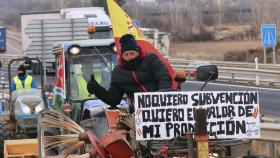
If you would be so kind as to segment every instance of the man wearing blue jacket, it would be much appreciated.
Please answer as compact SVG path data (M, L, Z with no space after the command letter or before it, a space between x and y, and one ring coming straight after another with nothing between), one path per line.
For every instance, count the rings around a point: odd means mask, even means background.
M36 81L31 75L27 75L26 73L26 69L24 65L20 65L17 71L18 75L14 77L12 81L11 82L10 88L11 90L12 91L25 88L25 89L36 88L37 88L37 84L38 85Z

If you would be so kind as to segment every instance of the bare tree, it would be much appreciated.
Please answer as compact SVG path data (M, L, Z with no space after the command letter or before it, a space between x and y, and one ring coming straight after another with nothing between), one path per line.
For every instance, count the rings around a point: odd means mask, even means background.
M218 3L218 18L219 24L221 27L223 20L224 14L225 10L224 12L225 7L224 0L219 0L217 1Z

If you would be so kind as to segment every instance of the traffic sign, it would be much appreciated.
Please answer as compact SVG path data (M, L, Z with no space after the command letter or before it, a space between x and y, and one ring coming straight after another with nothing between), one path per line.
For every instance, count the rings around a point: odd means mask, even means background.
M261 27L261 31L262 43L262 47L275 47L277 44L277 40L276 35L277 37L277 32L276 25L274 24L262 24Z

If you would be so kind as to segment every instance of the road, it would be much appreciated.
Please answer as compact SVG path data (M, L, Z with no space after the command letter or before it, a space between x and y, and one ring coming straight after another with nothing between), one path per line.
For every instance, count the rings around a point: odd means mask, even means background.
M280 116L280 103L279 99L280 95L280 89L265 88L257 87L244 86L216 83L209 83L204 89L204 91L258 91L259 93L260 107L260 113L266 115ZM187 81L182 85L182 89L185 91L199 91L203 84L203 82L191 81Z
M18 54L22 54L21 48L20 47L20 43L17 41L11 38L7 38L7 49L6 54L16 55Z
M20 39L18 39L19 37L12 35L9 34L16 34L14 33L8 33L7 36L7 49L6 54L16 55L18 54L22 54L21 47L21 43Z

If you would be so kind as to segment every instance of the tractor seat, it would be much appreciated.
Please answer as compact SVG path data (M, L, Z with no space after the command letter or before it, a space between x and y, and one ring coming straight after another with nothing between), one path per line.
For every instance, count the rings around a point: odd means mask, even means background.
M16 103L23 104L24 104L33 109L34 108L38 105L41 104L43 104L43 99L39 96L33 95L35 96L29 95L22 95L24 96L19 96L16 101Z

